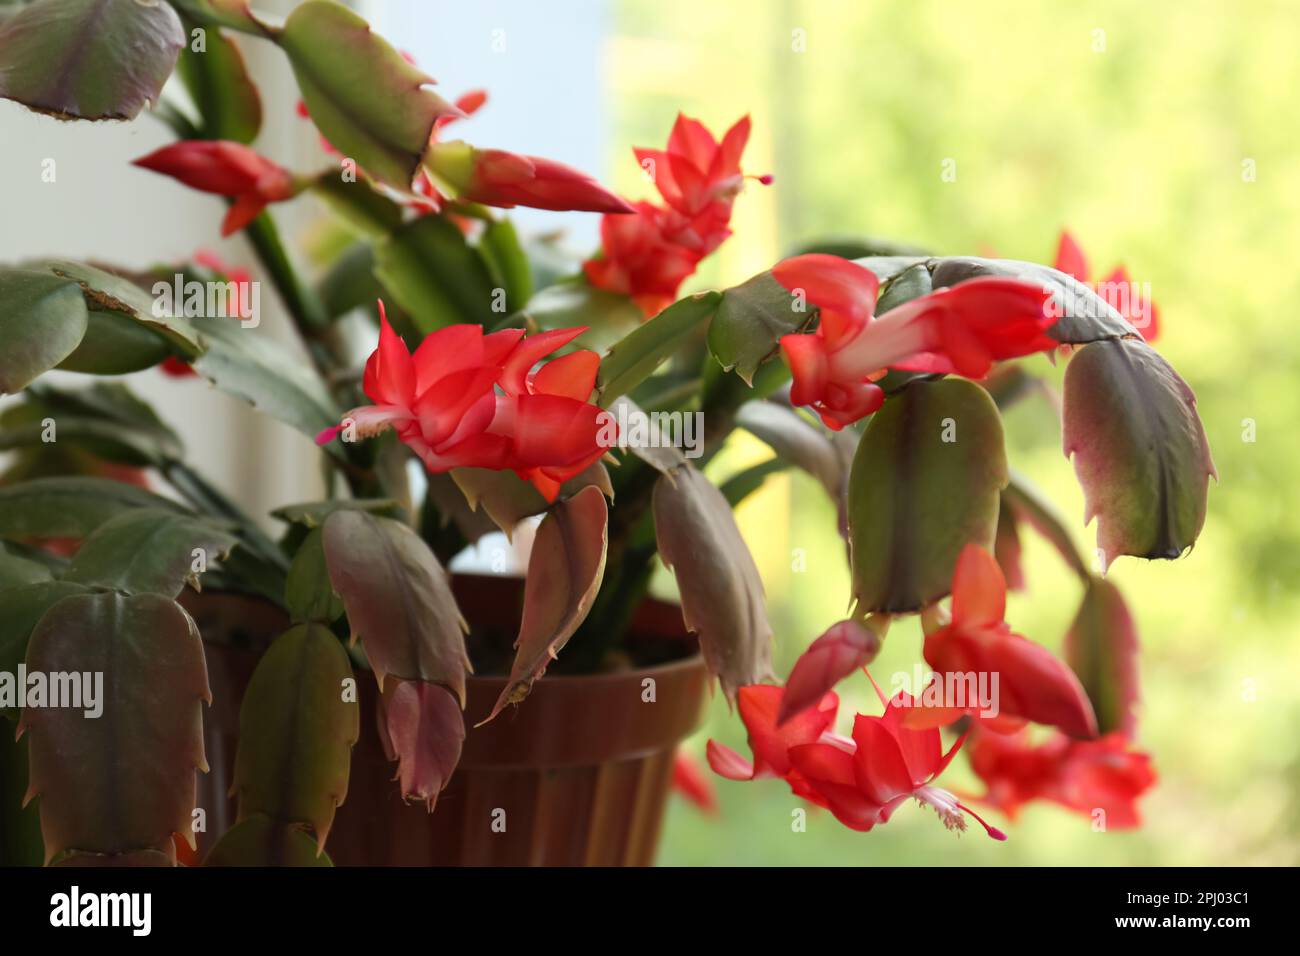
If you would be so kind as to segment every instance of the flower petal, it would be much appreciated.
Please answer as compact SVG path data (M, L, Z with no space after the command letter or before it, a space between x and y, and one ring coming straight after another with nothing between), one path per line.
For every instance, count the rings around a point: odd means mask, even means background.
M870 318L874 312L879 281L872 271L849 260L832 255L812 253L785 259L772 268L772 275L783 287L792 292L802 290L808 301L823 310L840 313L859 321Z
M979 626L1002 624L1005 615L1006 581L995 558L977 544L967 543L959 555L954 572L952 592L952 620L962 626Z
M548 395L522 395L517 400L513 433L515 457L518 467L578 467L579 471L601 456L605 450L596 439L609 414L597 406L570 398Z
M861 790L858 785L853 756L829 744L815 743L790 747L790 760L800 782L814 795L820 798L817 802L827 807L841 824L858 831L868 831L882 820L883 805Z
M1023 718L1041 724L1057 726L1071 736L1082 738L1096 737L1096 718L1085 692L1073 672L1046 649L1022 636L1000 629L965 629L954 624L926 636L924 647L925 660L939 673L997 675L998 685L994 700L1001 715Z
M788 753L790 748L799 744L816 742L833 723L838 705L838 697L832 692L826 694L815 708L805 709L778 727L777 720L784 688L771 685L756 684L741 687L737 693L737 709L749 733L750 745L755 757L755 770L757 774L772 774L784 777L791 769Z
M747 115L742 117L724 134L708 170L710 180L714 181L741 174L741 158L751 133L751 118Z
M416 373L411 356L404 342L387 322L381 300L380 305L380 330L378 346L366 362L363 385L366 395L377 404L412 406L415 396Z
M704 775L695 759L686 751L680 748L675 753L673 765L673 789L706 814L715 815L718 811L717 795L712 781Z
M727 779L739 781L751 780L755 775L754 765L734 750L711 739L706 744L706 755L709 765L714 772Z
M883 805L897 797L911 792L915 785L899 744L891 728L883 718L859 715L854 720L853 737L858 746L853 761L859 789L876 803Z
M1069 232L1063 230L1060 236L1054 266L1058 270L1072 276L1080 282L1088 282L1088 276L1089 270L1086 258L1081 248Z
M463 323L438 329L426 335L412 355L412 361L415 371L414 394L419 395L443 378L456 372L484 365L484 339L482 326L472 323Z
M701 122L679 113L669 137L668 151L684 158L702 172L708 171L718 146L713 136Z
M473 367L454 372L436 381L415 400L413 407L420 424L421 435L431 447L437 448L458 430L470 408L482 410L479 404L484 397L491 397L496 370L491 368ZM474 421L485 429L492 419L480 420L476 415Z
M588 350L578 350L548 361L533 375L530 384L530 391L536 394L546 394L566 397L585 402L589 399L594 388L601 359L596 352Z
M796 333L783 336L780 341L782 353L793 374L791 401L798 405L812 405L822 400L828 384L829 366L824 343L816 336Z
M246 193L240 195L228 210L221 224L221 233L222 237L228 237L241 230L260 215L267 205L267 200L258 193Z
M519 395L526 392L528 374L537 363L547 356L566 345L588 330L586 326L544 331L523 338L503 360L501 375L498 382L508 395Z

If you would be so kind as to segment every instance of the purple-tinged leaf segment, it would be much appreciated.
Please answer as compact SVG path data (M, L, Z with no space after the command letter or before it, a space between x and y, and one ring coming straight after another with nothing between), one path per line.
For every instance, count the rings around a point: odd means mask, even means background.
M447 784L459 761L465 736L465 720L456 698L443 686L426 682L392 679L377 702L379 736L389 759L398 763L396 778L399 782L403 799L424 801L429 812L433 812L438 796Z
M525 585L523 614L519 634L515 642L516 654L507 684L486 720L494 719L508 703L520 703L589 613L602 580L606 561L608 510L601 490L590 485L571 498L553 506L537 530L531 551Z
M1097 517L1097 544L1107 567L1119 555L1167 559L1176 558L1193 545L1205 521L1209 478L1216 474L1193 391L1157 352L1137 338L1090 343L1071 358L1064 377L1064 452L1072 460L1086 499L1085 523Z
M733 701L738 687L772 680L771 647L773 633L766 610L764 590L755 562L741 535L726 497L700 472L688 464L658 479L654 489L652 507L660 556L677 577L685 626L698 635L707 668L717 677L727 699Z
M382 691L387 676L446 684L464 706L466 674L472 671L463 636L468 628L457 606L447 574L422 539L403 523L362 511L342 510L330 514L323 524L323 545L331 586L344 603L354 642L359 636Z
M509 538L521 520L545 512L550 506L532 484L520 478L513 471L476 468L456 468L449 473L472 512L483 511ZM590 485L598 488L606 497L612 499L614 494L609 474L602 462L597 461L561 486L559 497L568 499Z
M17 101L28 108L60 119L133 120L146 104L157 104L163 85L172 72L185 37L179 17L168 3L133 0L38 0L0 23L0 97Z

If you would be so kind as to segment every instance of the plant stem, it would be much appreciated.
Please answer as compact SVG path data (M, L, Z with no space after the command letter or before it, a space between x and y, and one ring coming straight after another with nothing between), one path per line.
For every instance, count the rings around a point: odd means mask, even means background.
M614 507L610 512L606 574L591 611L570 644L569 657L576 670L597 669L608 650L624 638L635 610L647 596L657 554L651 510L653 491L660 474L634 455L629 455L616 473ZM698 462L699 468L715 453L735 426L735 410L755 393L736 375L709 368L699 402L705 418L704 453Z
M330 328L330 319L322 303L313 290L301 281L287 254L271 214L264 211L247 226L245 231L265 271L270 278L304 342L313 353L313 358L322 372L328 372L337 366L339 356L327 349L321 352L326 335Z
M302 281L287 253L274 220L268 211L264 211L247 226L245 231L265 272L269 276L318 372L344 408L349 407L348 399L338 394L338 388L331 387L338 371L349 364L350 358L335 335L335 328L328 313L314 289ZM347 462L341 469L353 497L368 497L382 492L383 487L375 471L373 450L358 443L348 443L345 447Z

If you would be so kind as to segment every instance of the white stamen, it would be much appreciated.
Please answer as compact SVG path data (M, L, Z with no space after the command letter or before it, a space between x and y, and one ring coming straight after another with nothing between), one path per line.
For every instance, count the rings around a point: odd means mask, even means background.
M965 817L958 806L956 797L941 788L926 786L920 788L913 793L919 804L931 806L947 829L959 832L965 832L967 825Z

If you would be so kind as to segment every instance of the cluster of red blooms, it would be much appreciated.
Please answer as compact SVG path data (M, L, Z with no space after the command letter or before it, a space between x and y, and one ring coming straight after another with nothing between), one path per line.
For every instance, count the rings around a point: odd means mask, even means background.
M1130 750L1127 736L1117 732L1098 738L1095 714L1073 671L1044 648L1011 631L1004 620L1006 584L997 562L978 546L968 545L960 556L953 578L951 621L928 632L923 651L941 686L946 675L998 675L997 714L987 716L974 701L947 701L952 706L933 706L925 692L915 698L902 691L886 702L883 717L857 715L850 738L833 732L838 700L831 687L873 655L879 644L845 653L848 631L841 622L816 641L796 664L785 687L754 685L740 689L737 706L748 733L753 761L711 740L707 756L714 771L730 780L782 777L796 795L831 811L845 826L864 831L888 820L894 809L911 797L935 810L948 828L965 829L964 811L974 817L997 839L1006 838L934 781L972 733L971 764L988 789L982 800L1010 814L1032 799L1049 799L1088 815L1104 809L1107 827L1120 829L1137 825L1136 799L1155 782L1147 755ZM945 754L942 750L940 728L966 718L969 728ZM1034 746L1024 725L1029 721L1054 727L1048 742Z
M342 425L321 431L316 440L323 445L343 432L345 440L370 437L391 427L432 473L468 466L513 471L532 483L548 501L555 499L561 484L595 463L607 449L598 439L611 424L608 414L587 401L594 387L600 356L582 349L551 359L535 371L533 366L583 333L585 328L551 330L527 336L518 328L485 334L479 324L455 324L428 334L412 354L387 322L380 302L381 322L379 346L366 363L362 388L374 404L348 411Z
M605 216L601 225L602 253L584 264L585 277L592 285L632 297L646 315L654 315L675 300L681 283L695 271L700 261L718 247L731 233L729 226L733 203L745 180L740 161L752 128L747 116L736 122L718 142L701 122L679 114L665 150L635 149L637 159L655 184L664 205L641 201L630 207L635 215ZM769 184L771 176L761 176L758 181Z

